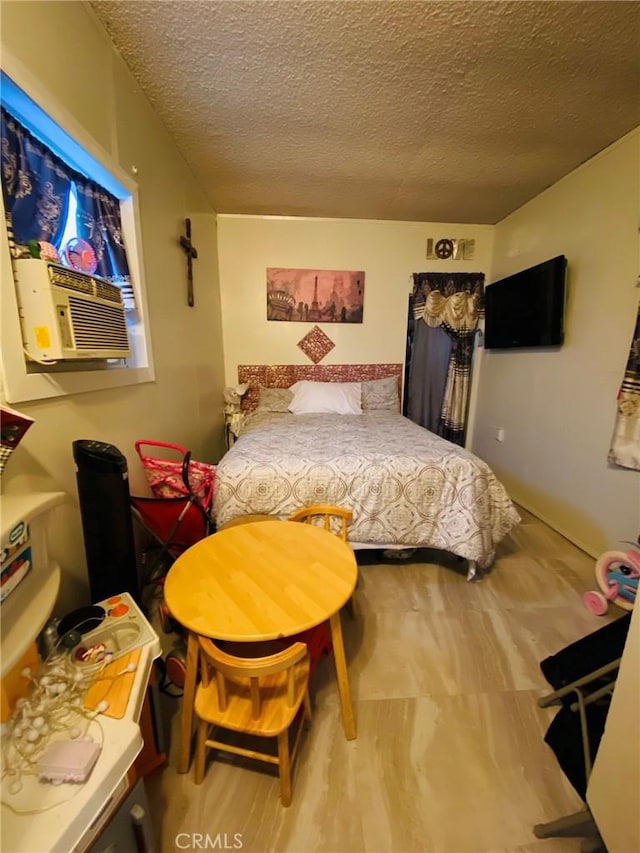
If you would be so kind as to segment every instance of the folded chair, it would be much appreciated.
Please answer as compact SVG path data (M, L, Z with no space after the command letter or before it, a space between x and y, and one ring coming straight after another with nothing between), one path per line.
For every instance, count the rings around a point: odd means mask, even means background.
M555 691L537 700L540 707L561 706L545 734L545 742L549 745L565 775L581 798L586 801L587 784L605 725L631 618L629 613L568 646L540 663L542 673ZM560 837L584 837L581 849L585 853L598 853L605 850L587 807L579 812L534 827L534 835L539 838Z
M309 654L304 643L296 643L275 654L258 658L242 658L223 652L210 638L198 637L202 680L195 694L194 709L198 721L195 765L195 783L200 784L204 780L206 749L212 748L278 765L282 805L289 806L291 801L291 771L297 752L304 719L311 720L311 708L308 689L309 673ZM277 737L278 757L214 739L217 728L265 738ZM299 718L291 750L289 740L289 731L296 718Z

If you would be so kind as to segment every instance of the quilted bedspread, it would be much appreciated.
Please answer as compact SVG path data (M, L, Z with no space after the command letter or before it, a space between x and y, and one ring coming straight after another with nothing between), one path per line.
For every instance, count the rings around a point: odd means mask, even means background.
M476 562L481 569L491 565L497 544L520 519L508 495L487 464L473 454L441 438L392 411L376 411L359 415L254 413L247 420L238 439L217 465L214 512L218 526L244 514L263 513L286 517L301 506L313 504L337 504L351 509L354 515L347 534L353 547L427 547L446 551Z

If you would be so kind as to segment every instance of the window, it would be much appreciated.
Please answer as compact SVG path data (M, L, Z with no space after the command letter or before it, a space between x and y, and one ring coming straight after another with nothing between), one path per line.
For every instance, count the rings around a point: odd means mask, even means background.
M7 401L16 402L153 380L148 332L145 326L146 311L136 218L137 204L137 186L117 165L106 166L104 153L99 160L86 149L97 147L88 136L86 148L78 140L84 132L72 137L6 74L1 72L3 119L10 119L12 131L6 130L3 142L3 176L7 176L26 149L45 177L41 186L53 187L52 215L46 210L44 232L41 215L36 228L38 240L27 241L33 255L38 253L60 263L107 280L121 290L131 351L131 357L87 360L38 361L26 356L13 277L8 271L22 249L8 250L12 235L8 229L2 248L2 361ZM4 224L7 209L12 210L14 231L29 234L24 222L33 218L29 209L30 201L16 198L15 185L9 197L3 184L3 195L7 202L2 219ZM13 147L13 161L9 159Z

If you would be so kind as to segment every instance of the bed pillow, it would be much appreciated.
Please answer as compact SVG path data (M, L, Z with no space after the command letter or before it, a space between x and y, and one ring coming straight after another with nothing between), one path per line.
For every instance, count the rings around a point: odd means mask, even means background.
M361 402L362 392L361 383L357 382L348 383L334 382L317 382L302 380L291 386L293 397L288 410L294 414L326 413L345 414L361 414L362 409Z
M392 376L374 380L362 381L362 409L366 411L375 410L383 410L399 412L400 404L398 390L398 381L397 377Z
M265 412L288 413L290 404L293 396L291 390L287 388L270 388L259 386L259 394L258 403L255 411Z

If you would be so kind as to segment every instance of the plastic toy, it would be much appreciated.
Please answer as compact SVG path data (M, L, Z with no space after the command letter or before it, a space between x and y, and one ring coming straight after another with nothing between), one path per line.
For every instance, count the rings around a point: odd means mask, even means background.
M626 610L632 610L637 593L640 576L640 549L635 544L628 551L609 551L602 554L596 562L595 571L597 581L601 591L593 590L586 592L583 597L584 605L596 615L603 615L607 612L609 601Z
M64 249L64 256L68 265L74 269L86 273L91 274L95 272L97 268L97 259L94 251L92 247L87 241L80 238L74 237L69 240Z

